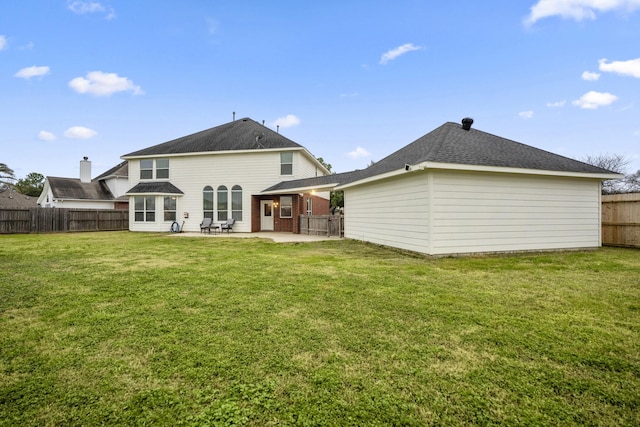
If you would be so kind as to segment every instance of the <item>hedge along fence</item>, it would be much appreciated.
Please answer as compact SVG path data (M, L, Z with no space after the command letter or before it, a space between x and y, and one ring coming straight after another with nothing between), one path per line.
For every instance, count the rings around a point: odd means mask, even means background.
M112 231L129 229L129 215L128 210L101 210L54 208L31 208L27 209L0 209L0 234L29 233L70 232L89 231Z
M626 193L628 194L602 195L602 241L603 245L634 247L640 247L640 193Z

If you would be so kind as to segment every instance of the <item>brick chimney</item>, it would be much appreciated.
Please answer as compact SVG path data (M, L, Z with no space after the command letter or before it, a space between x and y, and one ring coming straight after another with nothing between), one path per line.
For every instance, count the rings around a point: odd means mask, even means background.
M91 161L88 160L88 157L85 156L80 162L80 181L83 183L87 183L91 182Z

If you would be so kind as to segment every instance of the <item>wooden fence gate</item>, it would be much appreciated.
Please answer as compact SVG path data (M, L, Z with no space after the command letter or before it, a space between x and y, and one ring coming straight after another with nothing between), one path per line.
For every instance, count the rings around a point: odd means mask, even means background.
M628 194L602 195L602 244L613 246L640 247L640 193L626 193Z
M0 209L0 234L29 233L70 232L87 231L112 231L129 229L129 215L128 210L100 210L53 208L30 208L26 209Z
M318 215L312 216L300 215L300 234L343 237L344 233L344 215Z

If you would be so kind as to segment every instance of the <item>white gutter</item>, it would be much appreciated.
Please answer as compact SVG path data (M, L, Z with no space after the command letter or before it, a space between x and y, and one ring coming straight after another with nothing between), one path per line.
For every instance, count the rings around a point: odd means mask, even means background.
M317 192L328 191L332 191L339 183L330 183L328 184L324 184L320 186L314 186L300 187L285 189L268 191L264 191L259 194L266 195L289 194L298 193L308 193L313 191Z
M573 172L545 170L491 166L457 164L432 162L425 162L414 165L406 165L405 168L396 170L349 183L336 187L335 190L339 190L404 174L418 171L435 170L449 170L479 172L502 173L528 175L551 176L581 178L606 180L619 179L624 178L624 174L610 173L595 173Z

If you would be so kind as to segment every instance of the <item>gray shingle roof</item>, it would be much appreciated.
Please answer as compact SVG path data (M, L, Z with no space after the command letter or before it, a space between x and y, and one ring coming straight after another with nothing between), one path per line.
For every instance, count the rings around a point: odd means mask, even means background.
M113 167L93 179L98 180L111 176L128 177L128 161L124 161Z
M126 193L127 195L140 194L185 194L175 186L169 182L140 182L132 188Z
M493 135L476 129L464 130L460 124L448 122L423 136L365 169L322 177L282 182L263 191L276 191L322 185L333 182L338 182L342 185L404 168L405 164L413 165L428 162L479 166L498 167L592 174L612 174L613 172L504 138Z
M16 192L12 190L7 189L0 192L0 208L10 209L19 208L33 208L37 207L37 197L33 197L24 195Z
M487 166L581 173L612 173L606 170L581 162L475 129L465 130L459 124L448 122L371 166L367 175L371 176L402 168L406 164L416 164L424 162L431 162L483 166Z
M55 177L47 177L54 198L59 199L90 200L113 200L114 198L107 185L102 181L94 180L87 183L81 182L80 179Z
M199 132L127 154L122 158L143 156L225 151L263 149L298 148L303 148L300 145L277 133L249 118L244 118Z

